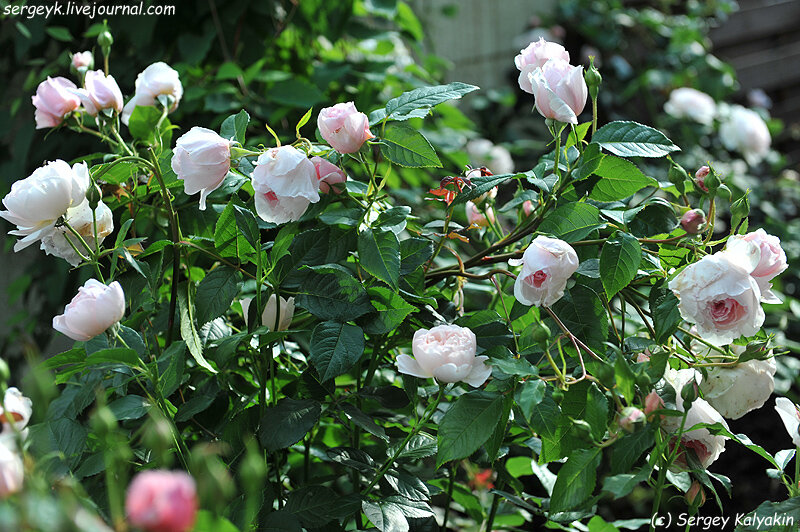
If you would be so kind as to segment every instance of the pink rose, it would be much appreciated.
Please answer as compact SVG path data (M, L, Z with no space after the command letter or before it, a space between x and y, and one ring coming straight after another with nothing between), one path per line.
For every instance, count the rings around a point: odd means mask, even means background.
M370 131L368 117L363 113L358 112L353 102L336 104L332 107L322 109L319 114L317 124L322 137L332 148L341 153L354 153L358 151L366 140L375 137Z
M535 209L532 201L531 200L527 200L523 202L522 207L525 216L529 216L533 213L534 209Z
M53 318L53 326L56 330L77 341L86 341L102 333L121 319L125 311L125 297L120 284L116 280L107 286L94 279L89 279L79 290L77 294L65 308L64 313Z
M699 209L694 209L686 212L681 218L680 223L683 229L689 234L699 234L704 230L707 222L704 212Z
M91 51L85 51L72 54L71 59L71 63L73 67L77 70L82 68L86 69L91 68L94 62L93 55Z
M50 128L60 125L65 115L77 109L81 103L80 98L69 89L78 89L73 82L63 77L48 78L37 86L36 94L32 98L32 102L36 109L35 113L36 129Z
M328 194L332 189L335 194L341 194L345 186L339 186L340 183L344 183L347 178L344 172L338 166L319 156L315 156L310 159L315 168L317 178L319 182L319 192L323 194Z
M181 471L150 470L142 472L135 476L128 489L125 506L131 524L148 532L186 532L193 527L198 509L195 482L191 476Z
M541 67L528 74L528 78L532 85L536 108L542 116L561 122L574 124L578 123L577 116L583 111L588 95L588 88L584 79L582 67L570 65L567 61L560 59L550 59Z
M404 354L398 355L396 361L399 372L422 378L434 378L443 383L465 382L474 387L479 387L487 380L491 373L491 367L485 364L488 356L476 356L477 344L476 336L469 328L452 325L440 325L429 330L421 329L415 332L412 343L413 358Z
M486 208L486 214L485 216L472 201L467 201L465 205L466 215L468 223L470 226L474 225L480 227L488 227L490 224L495 222L495 215L493 210L490 206Z
M300 219L310 204L319 201L319 183L314 165L303 152L291 146L283 146L278 148L272 148L261 154L255 164L255 168L252 174L252 182L255 193L255 204L258 215L265 221L280 224Z
M780 244L780 238L768 234L762 229L743 235L733 235L726 244L726 252L743 254L755 257L757 255L757 263L751 275L757 282L761 291L762 301L768 303L781 303L780 299L772 292L771 280L787 269L788 265L785 253Z
M705 178L710 174L710 168L707 166L702 166L696 171L695 176L695 184L703 191L707 193L709 190L705 184Z
M99 111L106 109L113 109L118 113L122 111L123 107L123 97L120 89L113 76L107 76L100 70L86 72L84 83L84 89L77 89L73 91L80 99L87 113L93 116L97 115Z
M135 84L135 93L133 97L123 108L122 121L127 125L134 108L138 106L155 106L159 96L166 96L170 102L169 112L175 111L183 94L183 88L177 72L164 62L157 62L150 65L138 75Z
M206 210L206 196L221 185L230 168L231 162L231 153L230 149L232 142L223 138L214 131L201 127L193 127L177 140L171 163L171 167L179 179L183 180L185 193L190 196L200 191L199 210Z
M517 300L524 305L545 306L550 306L562 297L568 280L578 267L579 261L575 250L566 242L540 235L535 238L525 251L521 260L523 267L515 282L514 289L514 294Z
M534 70L543 66L550 59L558 59L569 62L570 58L569 54L562 45L553 42L545 41L541 36L538 41L532 42L515 57L515 64L520 73L518 81L520 87L523 91L533 94L533 88L529 76Z

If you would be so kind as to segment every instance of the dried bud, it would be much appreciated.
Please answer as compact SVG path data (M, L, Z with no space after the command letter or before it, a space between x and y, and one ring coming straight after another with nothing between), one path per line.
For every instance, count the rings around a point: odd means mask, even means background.
M682 217L680 222L683 229L689 234L699 234L705 229L707 222L704 212L699 209L694 209L686 212Z

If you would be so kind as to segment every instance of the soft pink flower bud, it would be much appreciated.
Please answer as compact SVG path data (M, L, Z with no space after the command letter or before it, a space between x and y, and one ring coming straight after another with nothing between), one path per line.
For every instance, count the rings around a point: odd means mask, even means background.
M535 209L532 201L531 200L527 200L523 202L522 207L525 216L529 216L533 213L534 209Z
M588 88L583 75L583 68L579 66L572 66L567 61L560 59L550 59L542 67L531 72L528 77L532 85L536 108L542 116L564 123L578 124L577 116L582 112L588 97Z
M344 187L338 185L345 182L347 178L344 172L338 166L319 156L311 157L311 161L314 165L319 183L319 192L323 194L329 193L332 189L334 193L339 194L343 192Z
M660 409L664 408L664 402L656 392L657 391L653 390L645 397L645 406L644 413L648 416L653 412Z
M625 432L634 432L637 426L642 425L645 421L646 417L644 412L635 407L630 407L630 406L623 409L618 419L618 424Z
M486 215L484 215L472 201L467 201L465 207L467 220L469 225L475 225L481 227L486 227L495 222L495 216L493 211L490 207L486 209Z
M325 108L320 111L317 122L321 135L330 146L340 153L354 153L358 151L366 140L375 137L370 131L368 117L363 113L358 112L353 102L336 104L332 107Z
M775 409L781 418L788 433L791 438L793 443L796 447L800 447L800 410L790 399L783 397L778 397L775 401Z
M176 109L183 94L183 88L177 72L164 62L157 62L150 65L138 75L135 84L135 96L124 106L122 114L122 121L127 125L134 108L138 106L155 106L159 96L163 95L169 97L171 104L169 109L170 113Z
M561 240L539 235L531 243L525 251L522 258L523 267L516 280L514 288L515 298L524 305L545 306L550 306L562 297L568 280L577 269L579 264L578 256L573 248L567 243Z
M651 358L651 354L649 350L645 348L644 352L638 354L636 362L639 363L649 362Z
M704 491L702 487L699 482L695 480L692 483L688 491L686 492L685 497L687 503L691 506L699 508L706 502L706 496Z
M49 78L40 83L35 94L32 98L32 102L36 109L35 113L36 129L48 128L58 126L62 121L64 116L78 108L81 103L80 98L69 89L78 89L73 82L63 77Z
M702 166L696 171L695 176L695 183L699 188L705 192L708 192L709 190L704 182L706 177L710 174L710 168L707 166Z
M53 326L56 330L77 341L86 341L102 333L121 319L125 311L125 297L120 284L116 280L107 286L94 279L89 279L79 290L77 294L65 308L64 313L53 318Z
M97 115L99 111L106 109L113 109L118 113L122 111L123 107L123 97L120 89L113 76L109 75L107 76L100 70L86 72L84 83L84 89L78 89L72 92L78 95L87 113L93 116Z
M86 68L86 69L91 68L94 62L93 55L91 51L86 51L73 54L71 58L71 64L75 69Z
M704 212L699 209L694 209L686 212L682 217L680 223L683 229L690 234L699 234L704 230L707 222Z
M487 380L491 373L491 367L485 364L488 356L476 356L477 344L476 336L469 328L452 325L441 325L428 330L422 329L415 332L412 343L413 358L404 354L398 355L396 361L399 372L422 378L434 378L443 383L464 382L478 388Z
M126 511L131 524L147 532L187 532L193 527L198 507L195 482L186 472L158 470L149 470L140 473L134 478L128 489L126 500Z
M221 185L230 168L231 162L231 141L225 139L212 130L201 127L194 127L177 140L171 163L171 167L179 179L183 180L185 193L190 196L200 191L200 210L205 210L207 195Z
M272 148L261 154L256 162L252 177L252 182L255 193L255 204L258 215L265 221L279 224L300 219L310 204L320 201L319 183L314 165L303 152L291 146L284 146L277 148Z
M520 73L518 81L520 88L524 91L533 94L533 89L530 81L528 75L536 69L541 67L550 59L556 58L569 62L570 58L569 54L562 45L553 42L545 41L541 36L538 41L532 42L515 57L515 64Z

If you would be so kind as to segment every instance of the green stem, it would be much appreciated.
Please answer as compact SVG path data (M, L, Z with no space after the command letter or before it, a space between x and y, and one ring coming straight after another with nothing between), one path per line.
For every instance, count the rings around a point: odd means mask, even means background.
M455 476L457 468L455 462L449 470L449 475L447 491L447 497L445 505L445 511L441 528L441 532L447 532L447 525L451 508L452 498L455 480Z

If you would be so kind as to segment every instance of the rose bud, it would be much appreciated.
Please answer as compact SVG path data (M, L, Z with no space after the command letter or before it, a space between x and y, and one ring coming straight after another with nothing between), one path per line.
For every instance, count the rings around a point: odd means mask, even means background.
M130 524L147 532L187 532L193 527L198 507L195 482L191 476L181 471L150 470L142 472L135 476L128 489L125 505Z
M27 178L13 183L9 193L1 201L8 210L0 211L0 216L18 227L8 234L24 237L13 246L15 251L21 250L52 231L57 220L68 212L69 208L84 201L86 192L90 184L89 172L86 163L77 163L71 167L62 160L56 160L37 169Z
M279 326L275 329L276 315L276 295L272 294L268 299L261 316L261 325L266 327L271 331L282 331L290 328L295 308L295 301L293 296L287 299L280 297L280 307ZM248 316L249 308L254 298L242 298L241 303L245 324L248 324Z
M700 383L700 388L706 401L724 417L730 419L738 419L746 414L763 406L769 398L774 390L774 376L776 372L776 362L771 358L766 360L749 360L732 367L713 367L708 369L707 377Z
M775 409L779 414L790 437L795 447L800 447L800 411L794 403L785 397L777 397L775 403Z
M692 88L684 87L673 90L670 94L669 99L664 106L664 111L676 118L687 118L704 125L711 125L716 114L717 109L716 104L713 98L707 94Z
M523 202L522 207L525 216L530 216L533 212L535 209L532 201L531 200L527 200Z
M688 266L670 281L669 287L678 298L680 314L687 321L696 324L699 335L709 342L718 345L726 345L742 335L751 336L758 332L765 319L765 314L760 304L761 292L756 281L750 274L756 266L751 262L745 262L728 253L718 253L704 257L699 261Z
M649 417L651 413L657 410L664 408L664 403L660 396L653 389L645 398L645 406L644 413Z
M178 139L171 161L171 166L178 178L183 181L185 194L190 195L200 192L199 206L200 210L205 210L207 197L210 193L221 185L231 166L231 149L232 141L225 139L212 130L201 127L193 127Z
M14 431L21 431L25 428L32 414L32 400L25 396L15 387L9 387L4 395L2 405L0 405L0 422L2 422L2 432L6 434ZM11 426L13 422L13 430Z
M689 489L686 493L685 498L688 504L693 507L698 508L702 506L706 501L706 496L704 491L702 487L699 482L695 480L692 483Z
M476 356L477 344L476 336L469 328L452 325L440 325L428 330L422 329L415 332L412 343L413 358L405 354L398 355L396 361L398 370L402 373L422 378L433 378L443 383L465 382L474 387L479 387L487 380L491 373L491 367L485 364L488 356Z
M340 153L356 153L367 140L375 136L369 131L369 121L366 114L358 112L353 102L337 104L321 110L318 117L317 124L321 135L330 146Z
M737 151L742 154L747 162L752 165L759 163L769 151L771 143L771 137L768 127L759 114L752 110L734 104L731 109L730 115L720 124L719 136L725 148L731 151Z
M652 355L648 348L643 351L643 352L638 354L636 362L639 363L649 362L651 358Z
M94 63L93 55L91 51L85 51L72 54L71 59L71 66L77 70L82 69L88 69L92 67Z
M625 407L620 413L618 420L618 424L624 431L632 433L640 426L644 424L646 417L644 413L639 409L635 407Z
M525 251L522 258L523 267L515 282L514 289L514 294L517 300L524 305L545 306L550 306L562 297L568 280L578 267L579 263L575 250L568 244L561 240L539 235L531 243Z
M751 257L749 261L759 260L751 274L758 284L761 291L761 300L766 303L780 303L781 301L771 290L772 286L770 281L787 269L788 265L785 253L780 244L780 239L767 233L762 229L743 235L733 235L727 242L725 252L735 253Z
M683 229L689 234L699 234L705 229L707 222L704 212L699 209L694 209L686 212L681 218L680 223Z
M80 98L84 108L89 115L97 116L98 112L107 109L112 109L118 113L122 111L123 107L123 97L120 89L112 75L107 76L100 70L86 72L84 83L84 89L78 89L73 92Z
M258 215L265 221L280 224L300 219L310 204L319 201L319 183L314 165L303 152L291 146L284 146L270 149L260 155L252 173L252 184L255 191L255 204Z
M494 223L496 218L493 211L490 207L486 209L486 215L484 215L472 201L467 201L465 205L466 215L469 226L488 227L492 223Z
M705 183L706 178L710 172L710 168L707 166L702 166L696 171L695 176L695 184L702 190L707 193L709 190Z
M63 77L48 78L38 85L36 93L32 98L32 102L36 109L35 114L36 129L55 127L62 123L64 116L77 109L81 104L80 98L71 91L77 89L76 85L71 81Z
M86 341L102 333L121 319L125 311L125 296L120 285L116 280L107 286L94 279L89 279L79 290L77 294L65 308L64 314L53 317L53 326L56 330L77 341Z
M0 436L0 499L4 499L15 493L19 492L22 488L24 477L24 464L21 455L18 453L15 440L15 435L12 433L5 433Z
M550 59L542 67L531 72L528 77L532 85L536 108L543 117L564 123L578 124L577 116L582 112L588 98L588 88L583 76L583 68L579 66L572 66L567 61L559 59Z
M529 76L534 70L543 66L549 60L554 58L569 62L570 58L569 54L563 46L557 43L545 41L541 36L538 41L532 42L515 57L514 61L517 68L520 72L518 80L519 85L522 90L534 95L534 91Z
M343 184L347 178L344 172L338 166L319 156L315 156L310 159L314 166L316 171L316 175L319 182L319 193L326 194L332 190L337 194L341 194L344 189L344 185L338 185L341 183Z
M114 229L112 212L103 202L99 202L95 209L94 220L92 216L92 210L87 200L76 206L68 209L64 219L74 230L78 232L93 252L96 248ZM63 258L73 266L80 264L81 259L73 246L84 256L91 253L65 226L57 227L42 238L40 248L47 254ZM98 241L95 243L95 222Z
M138 75L135 84L135 93L132 99L124 106L122 114L122 121L127 125L134 108L138 106L155 106L160 96L166 96L170 104L169 113L176 109L183 94L183 88L178 73L164 62L157 62L150 65Z

